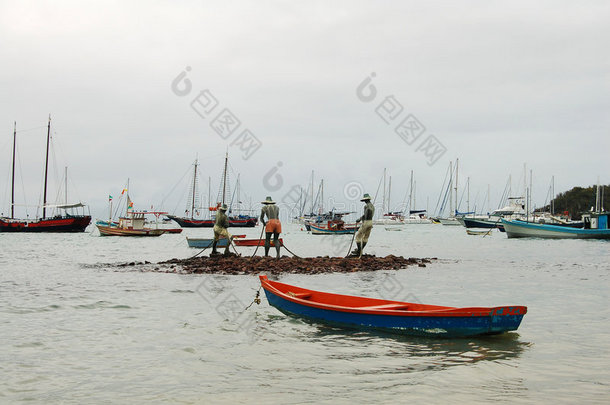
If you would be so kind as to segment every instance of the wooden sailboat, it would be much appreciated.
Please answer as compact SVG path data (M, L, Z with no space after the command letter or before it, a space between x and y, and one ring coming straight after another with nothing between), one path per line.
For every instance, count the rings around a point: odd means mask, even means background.
M199 219L194 217L196 209L195 205L196 197L196 180L198 163L195 160L193 179L192 203L191 206L190 217L181 217L173 215L167 215L167 217L175 221L182 227L213 227L215 223L215 218ZM259 219L257 217L242 215L233 216L229 215L229 227L255 227ZM221 200L214 206L209 205L208 212L215 212L221 205L226 203L227 185L228 153L225 156L222 185L222 195Z
M50 125L51 119L49 115L47 130L46 154L45 163L42 217L33 220L27 219L17 219L14 217L15 197L15 161L16 139L16 122L14 127L13 142L12 165L11 214L10 218L6 217L0 217L0 232L83 232L91 221L91 216L83 212L86 205L81 203L69 204L66 202L60 205L47 205L48 170L50 135ZM53 217L46 217L46 208L55 208L63 211L63 214L54 215ZM81 213L75 212L77 208L81 208Z

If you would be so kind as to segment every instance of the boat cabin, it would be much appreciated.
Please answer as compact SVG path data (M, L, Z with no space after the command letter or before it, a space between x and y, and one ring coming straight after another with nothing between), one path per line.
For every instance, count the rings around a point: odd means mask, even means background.
M145 224L145 217L143 212L136 212L128 217L123 217L119 218L119 223L118 227L125 229L143 229Z
M583 214L582 217L585 229L610 229L609 224L608 217L610 212L601 212L599 213L593 213Z

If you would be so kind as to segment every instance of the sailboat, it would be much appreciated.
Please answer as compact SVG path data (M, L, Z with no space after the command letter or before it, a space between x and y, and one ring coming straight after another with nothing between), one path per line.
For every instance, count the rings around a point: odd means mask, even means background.
M448 217L442 217L440 216L432 219L435 221L443 225L447 225L458 226L462 224L456 219L457 206L458 162L456 158L455 171L455 184L453 177L453 165L451 161L449 164L449 180L445 194L443 198L443 203L441 207L440 212L444 210L447 195L448 193L449 209L450 213Z
M65 200L64 204L56 205L47 205L48 166L49 159L50 127L51 119L49 115L47 130L46 155L45 161L44 186L42 212L42 217L35 219L16 219L14 215L15 201L15 161L16 137L17 131L15 122L13 138L11 204L11 217L0 217L0 232L83 232L91 221L91 216L84 213L86 205L80 202L79 203L69 204ZM59 214L51 217L47 217L47 208L55 208L63 211L63 214ZM81 213L74 211L81 207Z
M392 178L393 177L389 176L389 181L386 181L386 171L385 167L384 170L382 180L383 185L382 204L382 217L378 219L373 221L373 225L404 225L404 215L402 211L392 212L390 210L391 202L391 190ZM387 185L387 192L386 189L386 183Z
M181 217L173 215L165 215L169 218L175 221L182 227L214 227L215 221L214 217L203 219L195 218L196 206L196 200L197 168L198 164L196 160L194 167L193 182L192 192L190 197L191 203L190 217ZM259 219L256 217L245 215L229 215L229 227L255 227ZM224 168L222 178L222 195L219 202L214 206L209 205L208 210L211 212L216 212L221 205L226 203L227 185L228 153L225 156ZM228 214L232 214L230 210Z
M410 180L409 199L408 208L409 216L404 219L405 224L430 224L434 223L427 217L427 210L418 210L413 208L417 206L415 202L416 200L416 183L413 177L413 170L411 170Z

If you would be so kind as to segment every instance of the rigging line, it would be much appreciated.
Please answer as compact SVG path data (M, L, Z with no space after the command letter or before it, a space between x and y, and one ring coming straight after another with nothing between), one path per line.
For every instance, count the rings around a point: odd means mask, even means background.
M441 204L441 197L443 194L443 190L445 190L445 196L446 194L446 185L447 179L449 175L450 169L448 168L442 185L441 192L440 194L439 192L439 197L434 211L438 216L442 216L440 210L440 209L444 208L444 202L443 200L443 205L439 210L439 204Z
M375 204L376 199L378 195L381 185L383 181L383 175L380 180L376 191L375 196L373 200L373 204Z
M33 128L25 129L22 130L22 129L15 131L18 133L22 133L40 129L47 128L47 125L42 126Z

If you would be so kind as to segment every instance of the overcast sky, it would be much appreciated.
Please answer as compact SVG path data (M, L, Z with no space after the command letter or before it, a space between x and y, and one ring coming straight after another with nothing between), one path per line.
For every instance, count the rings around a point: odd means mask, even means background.
M435 207L449 162L460 159L460 188L470 176L471 205L478 193L479 205L490 184L494 208L511 174L514 189L522 188L523 165L533 172L534 203L542 206L553 175L557 192L597 182L610 183L608 158L610 151L610 5L607 1L489 2L300 2L260 1L252 2L163 2L1 1L0 6L0 192L2 211L8 212L13 121L18 131L17 203L36 204L40 197L47 115L51 113L56 163L51 165L52 179L61 178L64 165L69 167L70 199L90 203L94 217L106 216L108 194L118 195L128 178L135 207L184 211L186 184L175 187L198 155L204 180L199 185L207 192L207 176L211 176L215 195L226 149L235 172L241 173L243 192L257 202L270 195L280 202L295 184L306 185L314 169L316 182L325 179L325 196L339 202L349 201L346 191L375 193L385 166L392 177L392 205L402 201L408 186L410 169L416 173L418 208ZM395 129L414 120L425 130L399 133ZM229 113L239 121L239 126L218 126ZM58 191L53 180L51 201ZM269 173L280 162L279 171Z

